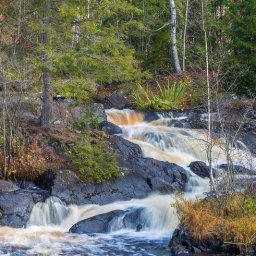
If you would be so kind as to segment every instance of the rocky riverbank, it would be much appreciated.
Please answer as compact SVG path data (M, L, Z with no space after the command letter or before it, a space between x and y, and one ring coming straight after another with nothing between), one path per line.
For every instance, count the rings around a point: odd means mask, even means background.
M153 193L167 194L184 191L185 186L188 179L188 174L186 170L175 164L150 158L145 158L140 147L132 142L125 139L121 136L122 132L121 128L107 121L103 105L95 102L91 107L98 118L100 122L98 129L105 132L108 137L108 150L117 156L120 176L112 180L98 183L92 181L82 184L76 174L70 167L70 163L67 163L67 168L52 171L53 175L41 175L41 182L10 182L6 189L6 184L0 182L0 207L1 211L0 220L1 225L6 225L14 227L24 227L30 215L32 209L35 203L44 201L48 196L55 196L61 199L66 204L75 204L79 205L86 204L106 204L121 200L128 200L136 198L144 198ZM188 111L171 111L159 113L149 112L145 111L141 113L146 121L159 120L159 116L175 118L175 120L170 119L170 126L187 128L192 129L205 128L207 122L203 108L199 108ZM61 131L73 121L81 119L84 113L88 111L88 106L72 106L68 101L55 101L53 109L53 125L55 130ZM47 140L47 147L61 157L66 158L66 150L73 146L76 142L77 134L68 133L65 139L64 133ZM124 220L131 217L131 213L123 212L115 212L108 215L100 216L90 219L78 224L72 228L72 232L83 232L84 226L88 226L88 223L102 223L94 226L103 232L107 230L106 220L111 220L120 215L125 216ZM246 120L248 127L242 131L240 138L247 138L247 144L249 148L255 149L256 137L252 129L255 121L255 115L251 114ZM209 169L204 162L193 162L190 165L192 171L203 178L209 177ZM35 127L37 126L36 120L39 117L26 106L23 117L26 124ZM173 239L171 245L174 251L182 244L179 231L176 231ZM114 102L120 102L120 94L118 100L114 100L115 96L110 97L105 103L106 107L116 107L121 108L125 106L116 106ZM135 230L140 228L139 214L137 208L136 213L132 212L135 224L131 227ZM183 251L192 252L191 248L185 248L181 247ZM33 131L40 134L42 131L37 128L33 128ZM217 135L219 128L216 124L215 129ZM43 130L45 138L48 131Z

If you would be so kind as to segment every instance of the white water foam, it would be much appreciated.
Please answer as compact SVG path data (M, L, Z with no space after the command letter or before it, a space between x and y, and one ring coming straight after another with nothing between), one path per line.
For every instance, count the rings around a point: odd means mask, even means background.
M67 206L55 197L48 198L45 203L39 203L34 206L26 229L16 229L5 227L0 227L0 247L21 249L26 255L84 255L85 250L88 255L169 255L162 252L150 252L143 247L148 248L147 241L152 246L156 240L169 239L172 232L179 224L175 210L172 206L176 199L176 195L162 195L156 194L144 199L133 199L129 201L121 201L103 205L73 205ZM107 110L108 120L120 126L123 131L123 137L139 145L142 149L144 156L161 160L177 163L187 170L190 176L183 196L191 199L204 196L204 193L209 191L209 180L201 178L191 172L187 166L192 161L201 160L207 162L206 152L207 142L207 132L202 130L193 130L171 127L173 120L184 120L187 116L182 116L175 118L164 118L160 116L158 120L150 122L145 122L143 114L130 110L112 110ZM137 209L144 208L142 219L147 225L139 232L124 227L122 220L123 216L114 220L110 225L110 234L84 235L78 235L67 233L74 224L82 220L101 214L116 210L126 211L131 208ZM246 166L255 166L255 160L243 143L237 141L237 146L233 150L232 156L235 163ZM216 138L214 142L213 155L215 165L225 163L224 142L223 138Z

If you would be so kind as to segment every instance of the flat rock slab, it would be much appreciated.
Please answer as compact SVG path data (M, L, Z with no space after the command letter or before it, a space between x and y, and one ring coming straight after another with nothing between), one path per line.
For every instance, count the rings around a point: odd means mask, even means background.
M20 188L16 185L11 182L4 180L0 180L0 192L10 192L19 190Z

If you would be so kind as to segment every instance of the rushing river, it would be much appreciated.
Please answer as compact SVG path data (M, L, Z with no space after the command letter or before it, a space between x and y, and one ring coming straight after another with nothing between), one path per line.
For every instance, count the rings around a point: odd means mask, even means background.
M135 199L128 201L121 201L101 206L97 205L66 205L57 198L53 197L47 199L45 203L39 203L34 206L26 228L22 229L16 229L5 227L0 227L0 255L90 255L94 256L107 255L134 255L141 256L152 255L159 256L171 255L168 243L172 233L179 223L175 211L172 205L175 201L175 195L163 195L155 194L143 199ZM209 180L201 178L191 173L187 166L193 161L199 160L207 162L207 132L203 130L193 130L175 126L175 122L185 120L185 116L167 118L160 115L158 119L149 122L145 120L143 114L128 110L112 110L107 111L108 120L121 127L123 132L121 136L139 145L143 152L144 156L178 164L184 167L191 176L186 186L185 197L192 198L201 196L209 190ZM70 228L79 221L85 219L115 210L139 209L144 208L142 219L146 227L139 232L124 227L120 216L110 223L109 233L103 234L80 235L68 233ZM248 167L255 166L255 160L242 142L235 142L231 154L234 163ZM213 141L214 145L212 150L213 162L215 166L225 163L225 139L215 137Z

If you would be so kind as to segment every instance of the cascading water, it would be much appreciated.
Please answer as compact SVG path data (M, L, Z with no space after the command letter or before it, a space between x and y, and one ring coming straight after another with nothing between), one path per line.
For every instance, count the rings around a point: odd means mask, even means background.
M14 229L6 227L0 228L0 247L7 248L12 247L16 255L125 255L136 255L140 256L153 255L169 255L169 251L166 246L172 232L179 223L174 209L171 204L175 202L175 196L154 194L144 199L135 199L128 201L121 201L103 205L73 205L67 206L55 197L48 198L45 203L39 203L34 206L26 229ZM179 164L186 169L190 177L185 190L185 196L191 199L202 195L209 190L209 179L203 179L192 173L187 166L193 161L200 160L207 162L206 150L207 146L207 131L173 127L185 120L187 116L171 117L166 118L160 115L149 122L146 121L143 114L130 110L116 110L112 109L107 111L108 120L122 128L124 138L138 144L141 148L145 157L148 157ZM116 210L122 210L123 214L113 219L109 224L109 234L78 235L67 233L72 226L81 220L87 219L91 217L110 212ZM238 142L236 147L232 148L231 155L233 161L245 166L255 165L255 161L244 144ZM213 162L215 166L225 163L225 141L221 138L215 136L213 150ZM139 223L127 222L127 215L139 213ZM6 251L2 252L14 252L10 249Z
M37 203L36 207L33 208L31 214L30 218L27 224L27 226L41 226L56 225L60 225L62 221L66 218L69 213L69 208L58 198L54 197L50 197L43 203L41 202Z

